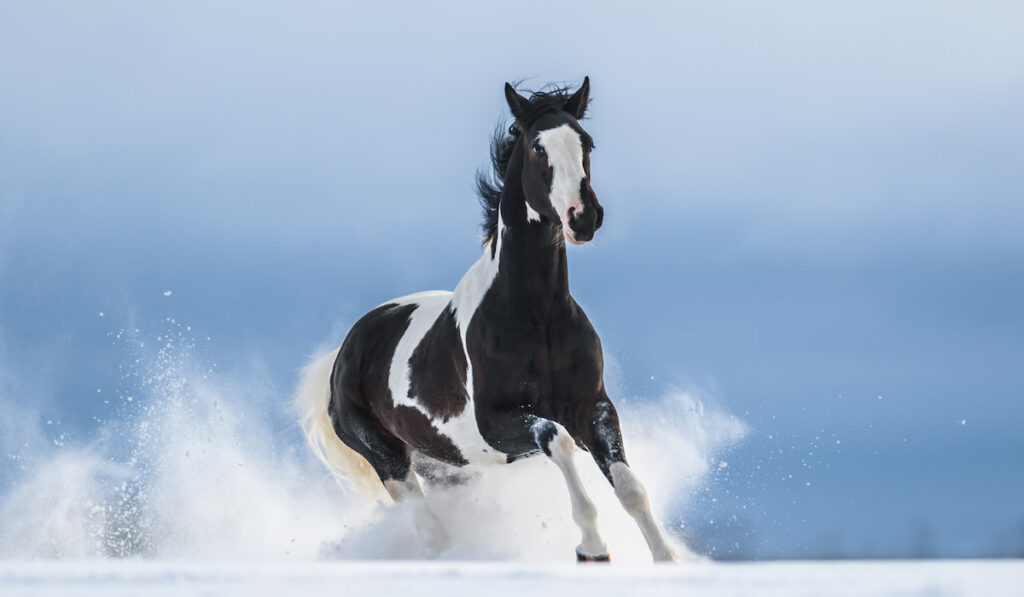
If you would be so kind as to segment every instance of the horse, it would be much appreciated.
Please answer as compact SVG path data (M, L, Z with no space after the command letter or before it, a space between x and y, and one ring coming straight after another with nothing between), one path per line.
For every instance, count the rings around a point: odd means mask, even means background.
M303 430L313 450L344 485L384 491L396 502L423 495L417 474L429 480L432 468L417 463L438 463L453 471L470 464L500 464L543 453L561 470L571 498L572 517L582 536L575 553L580 563L611 560L598 528L596 507L584 488L573 457L577 446L590 453L623 506L639 526L655 561L672 561L678 557L652 512L647 492L627 462L617 412L605 389L601 339L569 291L566 242L577 246L589 242L603 223L604 211L591 184L590 157L595 141L580 124L589 105L590 77L574 92L565 87L547 88L525 97L507 82L504 96L515 122L506 131L500 125L491 143L492 174L477 173L477 186L485 216L483 252L452 291L430 291L393 299L371 310L355 323L339 348L306 367L296 399Z

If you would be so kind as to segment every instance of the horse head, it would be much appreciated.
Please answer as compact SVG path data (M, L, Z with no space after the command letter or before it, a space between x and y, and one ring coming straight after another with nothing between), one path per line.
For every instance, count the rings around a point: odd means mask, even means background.
M585 78L581 87L571 95L561 91L536 93L528 99L517 92L511 84L506 83L505 92L507 103L516 120L510 131L516 137L517 151L521 153L521 186L527 205L527 220L538 221L546 218L561 227L565 239L573 244L581 245L591 240L603 221L603 210L591 185L590 168L590 154L594 147L593 140L580 124L585 114L589 99L589 78Z

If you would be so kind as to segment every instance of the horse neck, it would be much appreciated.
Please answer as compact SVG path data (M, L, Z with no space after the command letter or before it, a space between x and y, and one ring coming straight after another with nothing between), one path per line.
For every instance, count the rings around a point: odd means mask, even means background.
M546 312L561 303L570 301L566 252L563 242L558 241L561 231L547 218L532 222L527 220L527 205L521 187L517 159L510 164L499 208L503 229L499 231L499 266L494 291L512 305L533 314Z

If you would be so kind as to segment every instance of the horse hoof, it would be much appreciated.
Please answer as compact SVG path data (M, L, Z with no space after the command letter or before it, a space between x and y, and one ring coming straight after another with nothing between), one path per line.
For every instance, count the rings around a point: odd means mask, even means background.
M607 554L592 556L585 555L578 552L576 552L577 558L578 563L601 562L610 562L610 556Z

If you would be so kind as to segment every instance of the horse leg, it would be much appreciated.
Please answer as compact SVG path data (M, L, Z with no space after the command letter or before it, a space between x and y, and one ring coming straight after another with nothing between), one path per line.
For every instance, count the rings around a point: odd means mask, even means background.
M411 455L413 472L425 482L425 486L429 489L445 489L463 485L476 477L474 473L468 473L464 469L424 455L418 451L413 451Z
M591 431L587 446L601 470L612 484L616 495L624 508L637 523L647 543L655 561L675 561L677 557L652 513L648 495L642 484L626 462L617 414L613 405L607 399L596 404L591 421Z
M410 498L423 498L424 494L419 484L417 476L411 470L406 473L405 479L390 479L383 482L385 489L395 503L403 501Z
M421 543L434 553L439 553L448 542L448 536L442 523L428 505L416 475L411 468L410 449L399 439L384 428L379 421L358 408L348 407L340 416L334 418L336 431L343 442L365 458L376 472L389 496L396 503L417 500L409 505L414 508L414 517L418 522L411 530Z
M579 562L598 561L609 561L606 545L599 533L597 525L597 510L584 488L574 461L575 441L562 425L546 419L535 419L531 428L536 444L558 467L562 473L570 493L573 519L582 532L582 541L576 549L577 558Z
M341 441L364 458L374 470L392 499L397 501L409 494L415 493L415 487L407 483L410 472L410 459L408 447L398 438L385 429L378 419L363 409L343 400L330 409L331 420L335 432Z
M408 447L398 438L385 429L378 420L358 407L343 407L343 412L332 418L336 432L343 442L366 459L377 474L389 496L397 503L411 497L424 497L415 474L411 471L411 461Z

